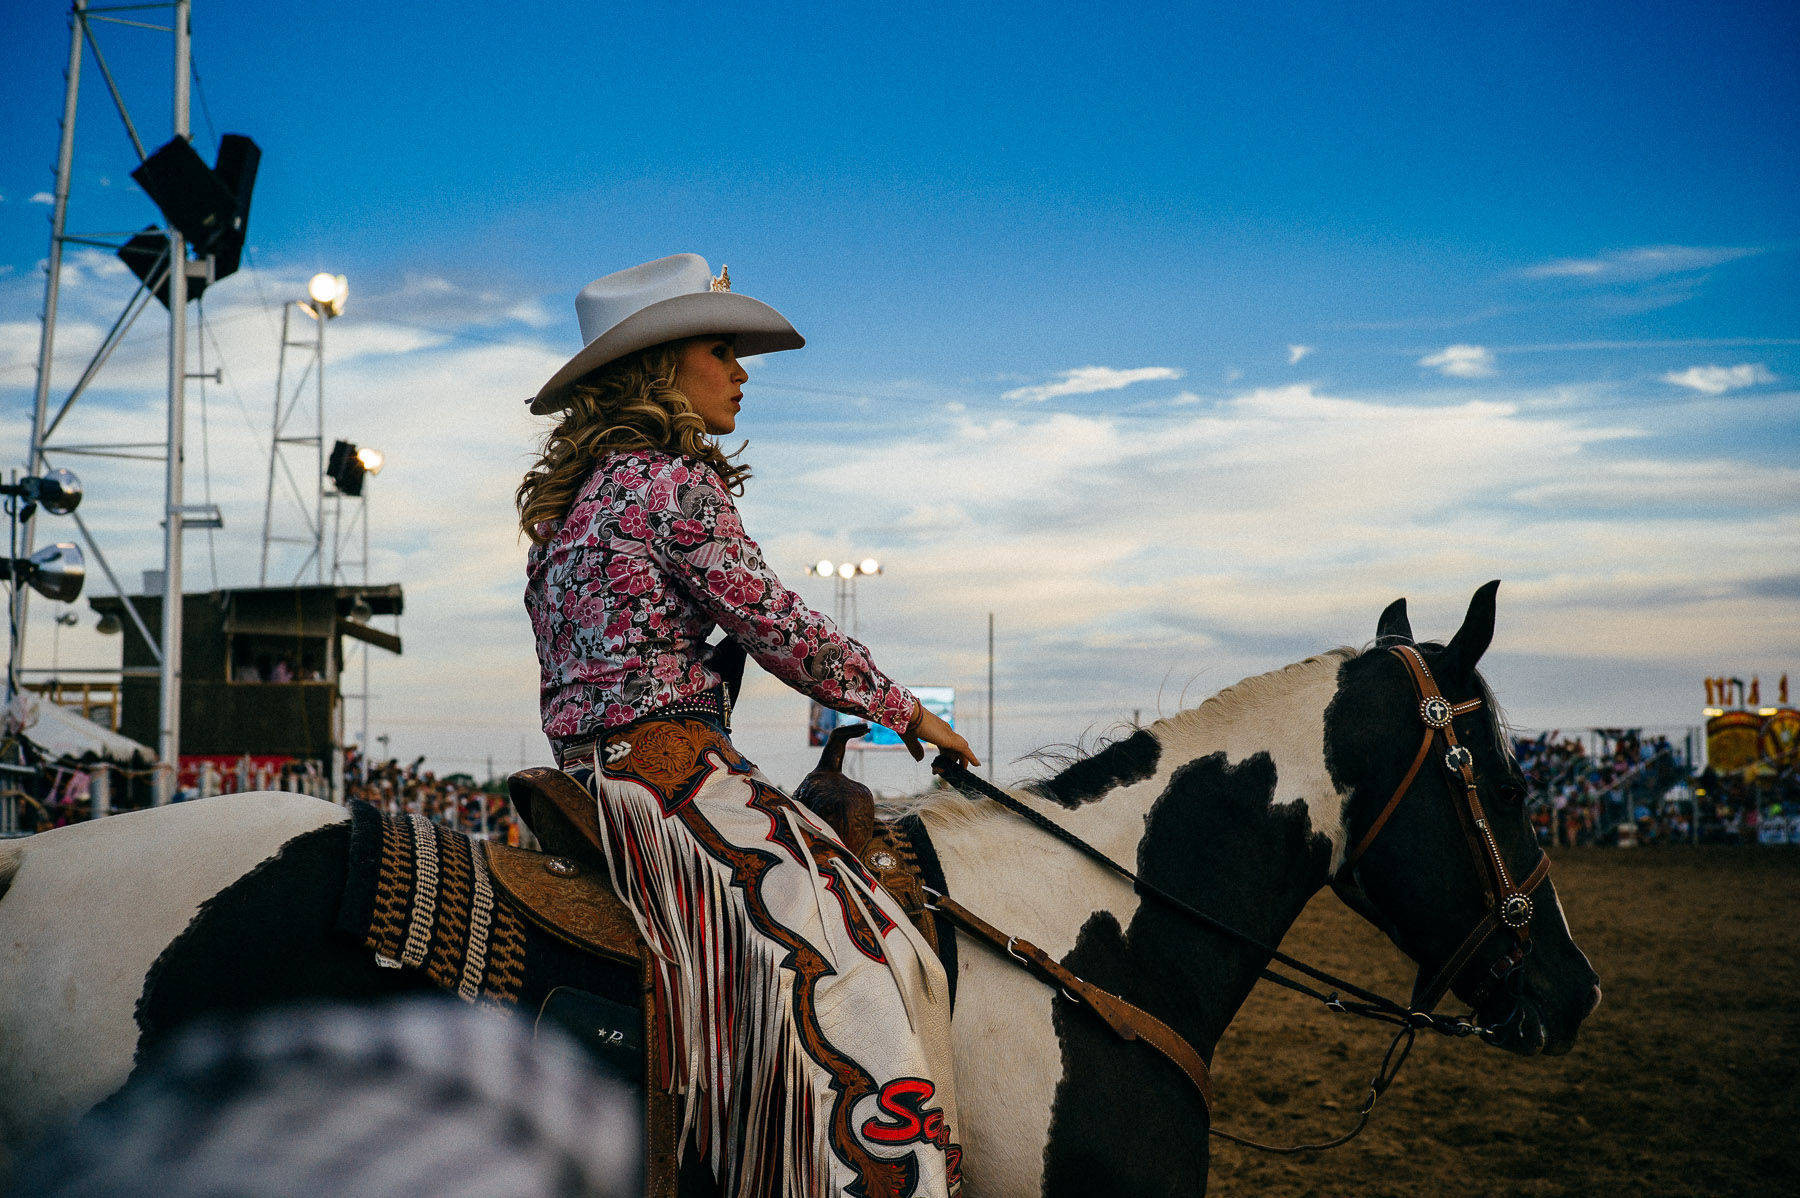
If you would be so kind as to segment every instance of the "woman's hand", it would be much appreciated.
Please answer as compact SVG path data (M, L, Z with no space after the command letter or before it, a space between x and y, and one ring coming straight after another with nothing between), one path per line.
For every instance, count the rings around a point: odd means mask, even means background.
M928 710L922 704L918 707L915 721L900 736L915 760L923 760L924 752L921 741L928 742L959 760L967 767L979 766L980 762L964 738L941 718Z

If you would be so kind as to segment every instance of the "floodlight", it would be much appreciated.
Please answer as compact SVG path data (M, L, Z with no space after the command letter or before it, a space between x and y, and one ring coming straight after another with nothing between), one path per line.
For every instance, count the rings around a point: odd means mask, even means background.
M308 294L317 313L321 313L325 319L341 315L348 290L346 276L321 272L312 277L308 285Z
M348 615L350 620L356 623L365 624L373 617L373 610L365 598L359 595L350 609Z
M70 611L66 611L57 614L54 618L56 624L66 627L71 627L79 623L79 616L76 612Z
M860 564L858 568L859 573L865 575L871 575L880 573L881 567L878 561L873 558L866 558Z
M56 468L41 476L27 477L15 483L0 484L0 494L23 500L23 506L16 513L19 519L29 518L36 506L41 505L49 514L61 516L71 514L80 504L83 492L78 478L68 469Z
M820 576L828 576L834 573L834 564L828 560L822 559L811 568L812 572Z
M122 630L123 624L115 613L107 612L102 615L96 626L96 631L103 635L118 635Z
M839 578L848 579L854 576L856 572L856 566L852 563L846 562L839 565L836 572Z
M357 445L340 439L333 446L325 472L334 482L340 494L352 497L361 496L366 467L360 459Z
M56 468L39 477L23 480L29 495L52 515L66 515L72 513L80 504L83 494L82 486L77 477L66 468Z
M54 602L71 602L80 595L85 579L84 557L76 545L64 542L45 547L26 559L8 559L8 573L15 584L23 582Z
M357 450L356 458L361 464L367 474L372 476L379 474L384 464L384 455L378 450L368 447L362 447Z

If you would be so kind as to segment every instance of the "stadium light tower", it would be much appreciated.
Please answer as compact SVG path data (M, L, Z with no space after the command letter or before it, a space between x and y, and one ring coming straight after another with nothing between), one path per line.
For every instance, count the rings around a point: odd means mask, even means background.
M321 272L309 279L306 299L287 301L283 306L264 517L259 585L268 585L271 545L282 541L308 547L292 581L297 583L311 565L319 583L327 580L325 509L327 467L324 446L324 326L343 312L349 286L344 275ZM275 529L275 499L279 470L303 521L303 535L285 535ZM295 471L283 453L286 447L313 448L315 460L309 470L314 479L310 497L304 493ZM286 431L295 421L309 377L313 380L312 429L307 435L290 435ZM290 332L296 308L316 322L315 338L297 340ZM300 375L290 396L286 384L289 348L305 352L296 363Z
M856 583L859 578L883 573L882 563L872 557L866 557L858 561L845 561L837 564L825 558L808 566L808 574L832 578L834 582L834 619L840 628L847 630L852 637L857 637L859 620L856 595Z

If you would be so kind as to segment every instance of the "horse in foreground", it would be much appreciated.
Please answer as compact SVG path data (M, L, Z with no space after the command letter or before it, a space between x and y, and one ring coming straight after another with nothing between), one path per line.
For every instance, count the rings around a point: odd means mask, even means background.
M1267 945L1277 944L1312 896L1328 883L1420 966L1420 993L1451 991L1468 1002L1488 1044L1518 1055L1567 1052L1600 996L1596 974L1573 941L1524 813L1525 788L1477 664L1493 636L1495 583L1477 591L1460 631L1446 644L1415 644L1400 601L1383 613L1372 649L1336 649L1243 682L1117 742L1012 796L1138 872L1139 890L995 803L937 794L913 803L952 897L1088 980L1156 1016L1209 1058L1270 957L1264 951L1188 920L1142 893L1153 887ZM301 999L374 996L424 985L414 971L385 968L332 929L348 866L349 822L343 808L293 794L252 794L194 802L77 825L1 847L0 938L0 1136L13 1150L113 1093L129 1078L142 1048L194 1015ZM1208 1158L1209 1109L1181 1071L1106 1027L984 945L959 935L943 949L956 986L953 1028L968 1195L1186 1195L1203 1192ZM1441 694L1442 710L1430 707L1398 647L1410 648ZM1462 758L1430 751L1436 727L1450 728Z

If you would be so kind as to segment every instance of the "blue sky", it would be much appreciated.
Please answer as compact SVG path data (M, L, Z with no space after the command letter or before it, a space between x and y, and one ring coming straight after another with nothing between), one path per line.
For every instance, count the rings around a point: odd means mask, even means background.
M1800 671L1795 375L1800 372L1799 13L1783 5L1563 4L1447 12L1437 5L1302 5L1200 14L1190 6L829 7L492 6L202 3L195 6L196 140L249 132L266 152L252 217L253 268L216 288L207 307L229 382L211 391L212 481L228 520L215 545L225 586L255 557L275 337L270 312L318 268L351 276L350 308L331 330L332 432L390 449L375 509L377 572L409 586L408 655L385 673L373 715L409 753L517 755L531 724L531 677L506 500L536 427L516 406L575 347L572 294L593 276L678 249L729 262L739 289L782 307L811 344L757 365L743 422L757 470L745 516L789 581L823 605L802 564L824 552L878 552L893 568L863 592L863 632L897 675L976 687L985 611L1000 613L1003 759L1372 632L1374 615L1393 594L1413 595L1419 628L1450 629L1476 584L1506 578L1493 681L1519 724L1689 723L1704 673ZM46 234L67 28L63 6L31 3L10 20L0 81L0 399L22 455ZM84 88L71 229L131 229L154 220L103 89ZM78 414L99 424L156 428L158 325L147 317ZM117 525L109 556L153 566L155 471L88 465L96 519ZM101 38L150 145L167 137L166 40L112 27ZM69 266L68 345L112 319L129 289L99 256ZM795 702L759 683L743 734L751 753L792 774ZM504 702L498 722L456 682L465 648L479 645ZM109 648L70 634L62 651L103 657Z

